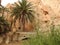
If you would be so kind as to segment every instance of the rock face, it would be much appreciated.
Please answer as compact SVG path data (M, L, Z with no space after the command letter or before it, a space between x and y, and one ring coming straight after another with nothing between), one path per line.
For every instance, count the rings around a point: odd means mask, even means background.
M43 30L48 27L45 27L51 25L52 21L54 22L54 25L60 25L60 0L27 0L28 2L32 2L32 3L34 7L35 12L36 10L36 18L37 16L40 22L40 26L44 29Z

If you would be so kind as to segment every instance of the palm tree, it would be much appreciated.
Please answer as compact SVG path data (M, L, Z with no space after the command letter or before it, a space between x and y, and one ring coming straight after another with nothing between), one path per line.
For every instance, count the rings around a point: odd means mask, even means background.
M27 0L20 0L22 1L18 1L18 5L16 2L15 5L15 6L12 11L12 17L15 16L14 20L16 21L18 18L21 23L22 25L22 27L21 27L24 32L25 30L25 22L33 22L34 18L35 18L34 15L34 10L32 8L32 4L31 3L26 1Z
M7 21L3 19L5 18L1 17L0 18L0 34L4 34L7 33L10 29L9 30L9 25Z
M7 33L10 32L10 27L8 22L1 16L0 17L0 36L3 36L3 41L4 43L7 37Z
M1 0L0 1L0 7L1 5Z
M2 13L2 16L0 16L0 33L5 32L7 29L8 31L9 26L7 22L4 18L3 15L4 15L4 11L8 11L8 9L1 5L1 0L0 1L0 13ZM5 29L6 29L6 30L5 31Z

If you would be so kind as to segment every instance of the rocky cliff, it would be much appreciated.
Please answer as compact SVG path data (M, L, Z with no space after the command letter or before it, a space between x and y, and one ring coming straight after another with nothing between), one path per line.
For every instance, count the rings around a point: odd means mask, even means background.
M36 17L39 17L36 19L39 19L40 23L40 25L43 29L43 31L46 27L46 30L48 26L51 25L52 22L55 22L52 24L56 25L60 25L60 0L27 0L28 2L32 2L32 3L34 7L34 9L36 13Z

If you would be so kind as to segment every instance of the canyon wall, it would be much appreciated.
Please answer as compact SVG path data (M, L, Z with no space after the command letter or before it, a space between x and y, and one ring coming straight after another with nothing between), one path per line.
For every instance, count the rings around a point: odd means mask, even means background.
M28 2L32 2L32 3L34 7L34 9L36 13L36 18L39 19L40 23L40 27L44 30L45 28L48 29L47 27L51 25L53 21L54 26L55 25L60 25L60 0L27 0Z

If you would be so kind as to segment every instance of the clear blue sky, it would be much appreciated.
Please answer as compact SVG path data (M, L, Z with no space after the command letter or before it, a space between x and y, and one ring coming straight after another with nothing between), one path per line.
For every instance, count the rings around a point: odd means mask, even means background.
M9 3L11 3L11 4L18 1L19 0L2 0L2 5L5 6Z

